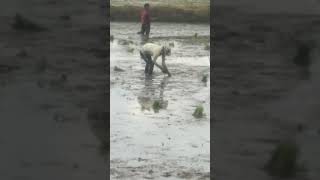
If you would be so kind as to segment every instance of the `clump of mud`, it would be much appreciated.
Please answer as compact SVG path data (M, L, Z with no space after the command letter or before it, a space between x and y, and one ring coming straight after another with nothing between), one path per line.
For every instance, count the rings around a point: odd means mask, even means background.
M21 15L17 13L14 18L14 21L12 25L12 28L16 30L19 30L33 32L39 32L43 31L48 30L47 28L26 18Z
M202 105L198 105L200 106L197 106L193 114L194 117L197 118L202 118L204 115L204 109Z
M266 164L265 168L270 175L275 176L287 178L290 177L294 177L296 174L300 169L298 163L299 148L296 143L290 142L285 142L276 146L276 147L272 153L270 160Z

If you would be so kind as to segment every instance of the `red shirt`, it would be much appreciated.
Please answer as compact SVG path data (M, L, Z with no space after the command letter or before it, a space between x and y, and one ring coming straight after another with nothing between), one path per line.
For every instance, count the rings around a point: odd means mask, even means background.
M141 13L141 23L144 24L150 24L150 15L149 11L144 9Z

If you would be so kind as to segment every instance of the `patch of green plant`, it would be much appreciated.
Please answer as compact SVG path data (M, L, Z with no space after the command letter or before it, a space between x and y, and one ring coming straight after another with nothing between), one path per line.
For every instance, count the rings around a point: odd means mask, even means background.
M271 157L265 166L265 169L270 175L280 177L286 178L290 177L294 177L299 170L300 168L298 164L299 148L296 143L292 142L283 142L285 143L278 144L273 151L271 155Z
M201 81L205 83L208 81L208 75L206 74L202 76L202 80Z
M197 106L193 114L194 117L197 118L202 118L204 115L204 109L202 105L198 105L200 106Z
M14 18L14 23L13 21L12 28L13 28L17 30L20 30L34 32L38 32L47 30L47 28L28 19L19 14L16 14Z
M157 112L155 113L159 112L159 110L163 108L163 107L160 101L159 100L155 100L152 107L153 107L154 112Z

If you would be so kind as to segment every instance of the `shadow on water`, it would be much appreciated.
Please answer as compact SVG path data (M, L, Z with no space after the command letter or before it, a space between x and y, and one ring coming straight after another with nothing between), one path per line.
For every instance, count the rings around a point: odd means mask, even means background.
M164 90L168 83L169 77L165 76L160 82L160 84L159 85L157 81L154 80L152 76L146 76L144 84L144 86L141 91L140 95L138 97L138 101L141 106L141 110L143 111L145 110L150 111L152 108L154 112L159 112L160 109L166 109L168 105L168 100L165 100L164 95ZM159 88L159 94L156 93Z

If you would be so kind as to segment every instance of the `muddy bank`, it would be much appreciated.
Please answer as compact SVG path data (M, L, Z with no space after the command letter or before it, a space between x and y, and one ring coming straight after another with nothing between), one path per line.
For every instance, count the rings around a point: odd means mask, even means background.
M168 6L158 5L151 8L152 18L154 18L154 22L176 22L197 23L210 23L210 6L202 6L189 8L185 7L173 6ZM110 6L110 20L113 21L138 22L140 21L140 15L142 8L139 6Z

